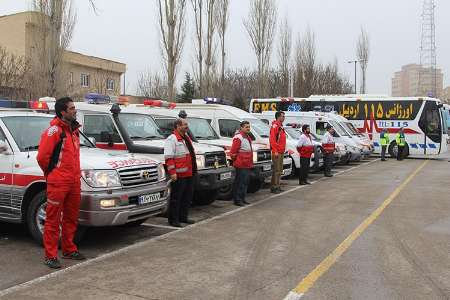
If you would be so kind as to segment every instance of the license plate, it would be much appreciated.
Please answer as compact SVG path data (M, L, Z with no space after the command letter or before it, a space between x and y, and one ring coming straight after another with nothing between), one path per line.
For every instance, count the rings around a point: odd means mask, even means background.
M139 205L142 205L159 201L160 199L160 193L154 193L156 194L144 195L138 197L138 201Z
M220 174L220 180L225 180L231 178L232 174L231 172L228 172Z
M263 166L263 171L267 171L271 170L271 165L270 164L266 164L264 165Z

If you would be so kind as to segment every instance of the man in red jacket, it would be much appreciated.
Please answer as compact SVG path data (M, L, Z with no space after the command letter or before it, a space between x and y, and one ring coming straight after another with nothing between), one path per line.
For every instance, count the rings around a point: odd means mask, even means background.
M188 218L188 212L194 192L193 187L194 183L193 178L197 172L196 157L192 142L187 133L188 129L188 124L186 119L177 119L174 124L174 129L173 134L168 137L165 142L164 149L165 163L171 179L171 194L169 206L169 215L168 220L169 224L175 227L183 227L181 223L192 224L196 222Z
M80 159L79 124L76 120L76 110L72 99L66 97L57 100L55 104L56 117L50 123L50 127L44 131L41 137L37 158L38 163L44 174L47 184L47 196L46 217L44 229L43 242L45 249L45 264L51 268L62 268L57 256L59 239L61 234L61 243L63 258L81 260L86 259L78 250L73 241L77 229L81 194L80 189Z
M277 111L275 114L275 119L272 123L270 134L270 144L272 155L272 160L273 168L272 172L271 189L271 193L281 193L280 183L280 179L283 169L283 162L284 154L286 146L286 134L283 127L283 123L285 118L285 114L281 111Z
M302 126L302 130L303 134L301 135L297 144L297 149L300 155L300 165L299 184L302 185L310 184L307 179L310 166L310 161L312 154L314 151L314 147L310 133L310 126L306 124Z
M234 136L230 153L231 158L233 162L233 166L236 172L233 187L233 196L234 204L238 206L244 206L245 204L249 204L245 199L249 178L250 169L253 168L253 155L251 138L249 136L250 128L250 124L247 120L240 123L240 132Z

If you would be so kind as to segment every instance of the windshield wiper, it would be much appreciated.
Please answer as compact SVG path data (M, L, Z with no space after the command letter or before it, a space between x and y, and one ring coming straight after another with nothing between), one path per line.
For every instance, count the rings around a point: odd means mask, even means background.
M92 145L81 143L80 142L80 147L85 147L92 148Z
M194 137L200 140L212 140L217 138L214 136L196 136Z
M264 138L268 138L270 136L266 135L260 135L260 137Z
M38 150L39 146L40 145L34 145L36 146L32 146L24 147L24 150L27 151Z

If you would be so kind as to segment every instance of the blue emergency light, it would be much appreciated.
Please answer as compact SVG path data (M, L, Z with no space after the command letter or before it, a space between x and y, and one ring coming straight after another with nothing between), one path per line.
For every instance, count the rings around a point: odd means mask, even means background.
M85 102L91 104L107 104L111 103L111 100L109 96L107 95L100 94L96 93L89 93L85 95Z
M34 101L21 101L4 99L0 99L0 108L21 109L43 110L49 110L48 106L46 102Z

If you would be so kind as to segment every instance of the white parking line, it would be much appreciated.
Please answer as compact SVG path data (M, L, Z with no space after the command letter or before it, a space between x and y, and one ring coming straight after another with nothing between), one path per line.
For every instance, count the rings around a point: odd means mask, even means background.
M122 254L139 247L153 243L160 240L166 239L173 235L177 234L184 231L193 230L194 228L239 212L250 207L258 205L268 201L271 199L282 196L291 192L308 187L306 186L298 186L293 188L266 198L246 206L237 208L233 210L199 222L188 226L156 237L149 240L142 241L108 253L99 256L74 265L31 280L23 283L0 291L0 297L25 289L30 286L44 281L48 279L57 277L69 272L104 260ZM377 161L380 159L376 159L371 161L358 165L348 169L337 172L335 175L339 175L372 163ZM331 178L323 177L310 183L314 184L319 181L333 179Z
M159 228L174 230L179 230L183 228L176 227L165 225L154 224L148 223L144 223L140 225L143 226Z

